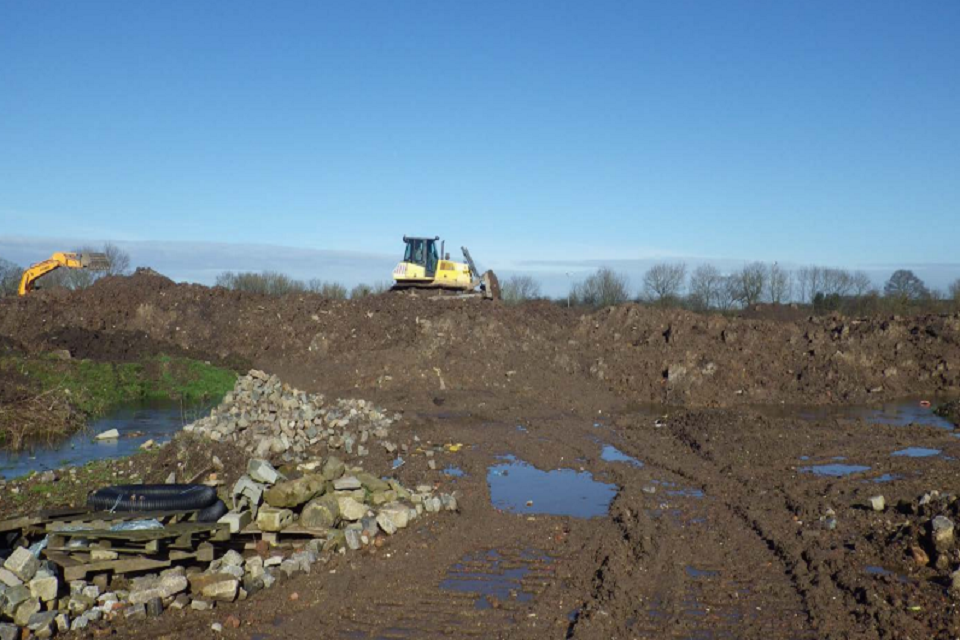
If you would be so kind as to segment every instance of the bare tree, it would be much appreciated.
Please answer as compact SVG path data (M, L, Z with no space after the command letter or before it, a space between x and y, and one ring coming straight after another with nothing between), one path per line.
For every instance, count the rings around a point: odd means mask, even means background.
M686 277L686 263L661 263L653 266L645 273L643 280L644 292L647 298L661 302L678 298L683 289Z
M869 276L866 272L858 270L851 274L850 286L852 293L855 297L860 298L868 294L873 288L873 283Z
M541 287L539 281L528 275L515 275L508 278L501 286L501 299L508 304L517 304L525 301L537 299L541 297Z
M798 298L803 302L812 303L816 297L818 293L822 293L823 287L823 270L815 265L798 269L796 276L796 281L798 289Z
M929 297L929 292L922 280L918 277L910 270L905 270L901 269L894 272L884 287L884 295L891 298L895 298L903 300L921 300Z
M719 270L712 265L705 264L697 267L691 275L689 287L689 300L695 310L706 311L713 307L720 307L721 290L724 285L724 280Z
M766 281L767 299L772 303L779 304L787 301L790 297L792 289L792 274L776 262L768 268Z
M390 288L390 285L382 281L378 281L372 284L360 283L351 289L349 296L352 299L382 294ZM318 291L327 291L329 294L333 289L324 289L325 283L321 282L318 286ZM307 287L311 286L309 282Z
M347 298L347 288L340 284L335 282L329 282L314 278L308 282L306 288L309 292L318 294L323 297L338 300L343 300Z
M750 306L759 302L765 288L767 270L765 265L759 261L745 266L739 271L735 273L731 276L735 282L736 298L743 306Z
M853 285L851 273L843 269L831 268L822 269L822 287L819 293L823 293L826 296L833 296L844 297L850 294Z
M0 258L0 297L17 294L20 279L23 273L23 269L17 265L5 259Z
M369 296L374 294L373 287L365 283L360 283L352 288L349 295L350 299L356 299Z
M741 293L740 280L735 275L723 277L717 292L716 305L719 310L724 311L728 311L734 308L740 300Z
M272 271L264 271L260 273L250 272L225 272L218 275L214 285L234 290L271 295L280 295L305 291L306 287L303 282L292 278L284 274Z
M129 254L112 243L108 242L104 244L103 252L107 257L110 267L106 270L105 275L123 275L129 272L131 259Z
M623 275L608 268L601 268L595 273L573 287L570 294L570 299L576 304L598 308L620 304L627 301L629 297L626 279Z
M949 285L948 291L950 297L957 306L960 306L960 278L959 278Z

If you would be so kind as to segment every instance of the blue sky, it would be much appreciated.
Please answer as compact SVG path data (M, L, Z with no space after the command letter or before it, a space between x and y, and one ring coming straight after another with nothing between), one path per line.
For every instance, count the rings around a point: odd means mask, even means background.
M955 251L960 234L960 2L730 1L722 2L162 2L0 2L0 217L6 246L23 251L42 239L119 240L140 248L186 242L184 273L199 242L215 252L227 245L265 245L388 256L399 254L402 234L439 234L494 267L523 270L522 261L647 260L661 257L843 265L938 264L960 271Z

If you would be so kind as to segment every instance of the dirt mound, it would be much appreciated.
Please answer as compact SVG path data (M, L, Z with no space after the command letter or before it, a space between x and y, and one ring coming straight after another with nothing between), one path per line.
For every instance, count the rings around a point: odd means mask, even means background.
M899 318L854 319L841 317L811 317L801 322L764 321L701 315L673 310L655 310L634 305L624 305L582 318L576 333L584 359L592 359L589 372L623 395L641 400L671 404L708 404L727 405L736 403L874 401L878 399L956 389L960 381L960 315Z
M253 365L277 372L295 384L314 383L335 391L369 387L396 394L492 393L503 388L516 397L550 395L562 406L594 393L614 392L628 401L712 405L779 402L795 403L866 402L908 394L955 390L960 384L960 315L858 319L838 317L770 321L696 314L630 304L586 314L545 302L516 306L479 301L404 294L388 294L340 302L305 293L274 297L173 282L148 271L129 276L104 278L85 291L53 291L0 303L0 335L32 349L65 348L80 357L124 360L137 354L166 352L210 359L242 358Z

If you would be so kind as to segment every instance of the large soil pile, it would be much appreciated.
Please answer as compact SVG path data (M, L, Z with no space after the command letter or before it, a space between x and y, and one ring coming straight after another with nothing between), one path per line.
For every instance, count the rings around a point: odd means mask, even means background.
M772 402L822 403L876 400L919 393L955 390L960 382L960 315L858 319L813 317L800 322L753 320L657 309L630 304L586 314L543 302L512 307L497 303L393 294L336 302L306 293L278 298L177 283L148 272L132 276L105 278L84 292L50 291L0 302L0 337L36 350L65 347L78 357L118 360L163 351L221 360L235 358L283 372L292 382L314 381L330 389L375 388L388 392L436 394L504 389L521 396L550 394L558 399L590 389L610 389L627 401L717 405Z

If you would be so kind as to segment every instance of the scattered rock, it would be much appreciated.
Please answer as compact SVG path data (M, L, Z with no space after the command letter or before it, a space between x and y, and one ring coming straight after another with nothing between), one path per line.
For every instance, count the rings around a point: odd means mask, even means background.
M868 502L868 506L874 511L879 512L883 512L885 509L886 503L883 495L878 495L869 498Z
M19 547L10 555L4 563L3 567L9 571L22 581L27 582L33 578L39 567L39 561L27 548Z
M348 521L357 521L366 515L367 509L365 505L351 497L340 497L338 500L338 505L341 518Z
M306 475L295 480L279 483L266 490L263 495L265 502L271 506L281 508L299 507L325 491L325 481L323 477L318 475ZM359 481L356 488L360 488Z
M333 495L325 495L309 502L304 508L300 516L300 525L309 529L328 529L334 527L340 519L340 515L339 500Z
M276 469L266 460L258 459L252 459L248 462L247 473L253 481L266 484L273 484L277 482L280 476Z
M931 522L931 538L937 551L947 548L953 542L954 536L954 522L949 518L942 515L937 515Z

